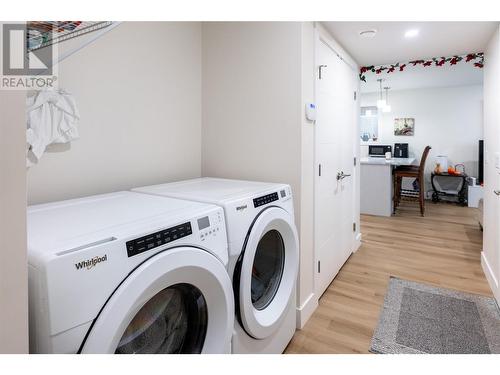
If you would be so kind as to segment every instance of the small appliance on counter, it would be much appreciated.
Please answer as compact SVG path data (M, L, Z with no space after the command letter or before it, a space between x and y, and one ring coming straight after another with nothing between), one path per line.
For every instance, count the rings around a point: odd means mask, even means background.
M392 153L392 147L389 145L369 145L369 151L368 153L370 157L380 157L384 158L385 157L387 152Z
M446 155L440 155L436 156L436 164L435 166L434 173L439 174L445 173L448 172L448 159Z
M408 143L395 143L394 146L394 152L393 156L396 158L408 158Z

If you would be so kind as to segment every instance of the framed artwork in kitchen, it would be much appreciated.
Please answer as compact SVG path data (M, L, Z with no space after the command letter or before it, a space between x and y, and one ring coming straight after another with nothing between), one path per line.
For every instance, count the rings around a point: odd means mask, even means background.
M414 136L415 126L415 119L413 118L395 118L394 123L394 135L397 136Z

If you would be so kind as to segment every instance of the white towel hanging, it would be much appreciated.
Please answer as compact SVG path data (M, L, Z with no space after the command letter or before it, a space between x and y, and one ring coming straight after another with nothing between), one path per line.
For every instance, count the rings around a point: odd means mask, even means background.
M79 138L78 130L77 126L80 118L73 96L69 93L61 89L57 90L44 90L40 91L35 95L27 98L27 141L28 145L27 154L27 166L29 167L37 163L45 151L47 146L57 143L67 143Z

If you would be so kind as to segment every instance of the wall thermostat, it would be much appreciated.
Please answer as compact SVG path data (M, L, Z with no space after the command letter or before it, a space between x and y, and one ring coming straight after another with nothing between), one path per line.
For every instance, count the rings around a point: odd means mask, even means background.
M316 105L313 103L306 103L306 119L310 121L316 121Z

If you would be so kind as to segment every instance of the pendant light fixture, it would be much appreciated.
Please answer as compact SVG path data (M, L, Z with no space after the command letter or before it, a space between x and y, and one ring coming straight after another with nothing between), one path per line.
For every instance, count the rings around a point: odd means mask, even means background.
M380 88L379 92L380 96L378 101L377 99L377 108L382 109L385 107L386 103L387 102L383 99L382 84L383 79L377 79L378 83L379 81Z
M384 88L386 92L385 104L382 110L383 110L384 113L390 113L392 108L391 107L388 103L388 89L389 91L390 87L384 87Z

